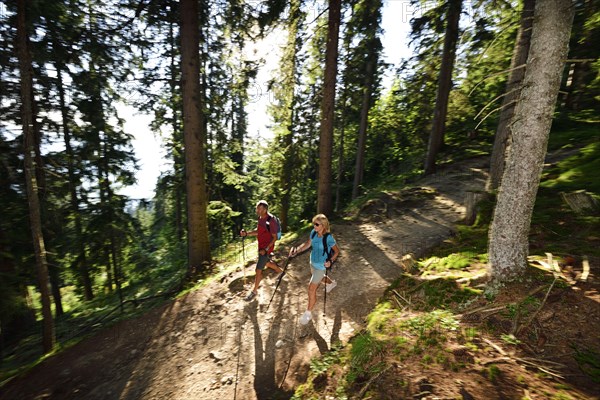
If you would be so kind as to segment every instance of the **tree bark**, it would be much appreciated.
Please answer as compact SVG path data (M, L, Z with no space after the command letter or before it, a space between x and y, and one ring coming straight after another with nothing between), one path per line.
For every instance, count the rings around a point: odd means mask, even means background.
M474 224L476 220L478 209L478 203L484 198L484 194L480 192L470 190L465 192L465 216L464 225L470 226Z
M366 69L365 85L363 91L363 98L360 117L358 139L358 145L355 168L355 173L353 185L352 198L353 200L357 198L359 194L359 190L363 180L365 151L367 138L368 117L371 104L373 73L374 75L374 66L377 62L377 54L371 54L370 58L367 62Z
M44 239L42 229L41 212L34 159L36 154L35 147L36 140L35 136L32 105L33 101L32 93L33 89L33 74L31 57L28 47L28 39L26 23L26 0L19 0L17 6L17 30L16 47L18 51L19 68L20 74L21 107L24 141L24 165L29 212L30 224L35 255L38 283L41 296L42 310L42 335L43 349L46 354L53 350L55 342L54 322L52 317L50 295L48 269Z
M520 92L525 74L525 66L530 46L535 0L524 0L523 9L521 13L520 25L510 67L511 70L507 84L501 108L498 126L495 135L491 158L489 178L487 184L487 191L491 192L497 190L500 185L500 181L504 170L506 155L506 150L511 137L511 123L513 119L516 103L519 97Z
M572 31L573 31L569 58L574 58L580 60L572 62L569 68L569 72L564 83L563 89L566 93L564 100L563 113L570 111L580 111L587 108L591 105L588 99L586 102L586 93L596 74L592 67L593 63L593 59L597 58L597 46L594 41L597 40L592 33L594 30L586 26L600 9L600 5L597 1L585 0L575 6L581 9L576 11Z
M440 150L444 142L445 128L449 96L452 85L452 76L456 53L456 49L459 33L459 23L462 6L462 0L449 0L442 58L440 70L434 115L431 132L429 138L427 153L424 168L425 174L431 174L435 172L437 154Z
M82 220L80 215L79 202L77 194L77 187L80 181L76 176L74 162L75 157L71 142L71 132L69 126L69 120L68 109L66 103L64 86L62 78L62 72L64 69L62 62L58 61L55 65L57 70L57 83L65 147L67 158L67 167L70 205L75 224L75 238L77 251L79 252L77 259L78 269L81 281L84 291L84 296L85 300L92 300L94 296L89 271L87 264L87 258L83 234ZM59 45L56 40L55 49Z
M532 214L546 152L548 139L566 57L573 18L573 7L570 0L537 0L535 7L533 29L527 67L520 98L515 111L512 140L489 234L489 260L493 279L497 281L509 281L521 275L526 270L528 251L528 236Z
M183 176L182 169L183 162L179 144L182 140L180 126L180 110L178 102L172 102L170 106L171 108L171 121L173 148L173 179L171 188L174 192L175 202L175 229L177 241L180 242L184 239L183 214L183 200L182 196ZM169 63L170 79L169 83L171 99L175 99L179 96L177 84L178 79L176 61L177 46L173 23L169 23L169 29L168 40L170 47L170 65ZM171 12L175 12L172 8ZM173 18L174 22L177 19Z
M341 199L341 193L342 179L344 168L344 153L345 131L345 110L342 110L342 119L340 125L340 130L338 150L338 164L336 180L335 206L334 210L336 213L339 211ZM345 99L343 99L341 103L342 103L344 109Z
M323 95L321 109L320 143L319 146L319 166L318 183L317 206L318 213L322 213L328 215L333 211L332 192L332 160L333 138L335 94L337 71L338 45L341 14L341 0L329 0L328 29L328 36L327 40Z
M205 179L205 153L206 129L200 92L199 26L198 9L198 0L181 0L181 7L182 83L183 101L183 124L185 153L185 168L187 203L188 239L188 263L189 273L201 271L206 263L210 262L210 245L208 235L206 177Z
M284 52L285 59L281 60L282 86L282 96L281 102L284 109L282 125L284 124L285 128L282 134L281 143L283 151L283 164L280 174L280 220L282 229L287 230L289 223L289 212L292 200L292 192L294 176L293 172L295 163L294 130L295 112L297 79L298 63L298 51L302 44L301 40L298 36L300 25L303 19L301 8L300 0L292 0L290 3L288 37L285 51Z

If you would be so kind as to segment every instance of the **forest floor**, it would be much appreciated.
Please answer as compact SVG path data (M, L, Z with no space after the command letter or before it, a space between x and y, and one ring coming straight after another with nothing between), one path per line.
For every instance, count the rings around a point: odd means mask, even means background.
M332 275L339 285L327 295L325 308L322 289L318 293L318 301L313 320L305 327L298 323L307 302L306 286L310 276L307 253L292 259L269 308L276 281L272 272L263 280L257 299L251 302L244 301L254 277L251 263L198 290L166 303L135 319L121 322L96 334L49 358L0 388L0 399L142 399L146 400L289 399L296 388L308 379L311 358L327 353L336 342L346 343L365 328L365 319L391 283L403 274L408 254L419 257L454 234L465 214L464 199L466 190L482 190L486 179L485 158L474 159L415 183L410 189L381 196L365 204L353 222L334 222L332 232L342 251L340 260ZM573 354L569 338L578 339L598 348L600 327L600 302L597 260L591 260L592 271L586 282L561 287L545 300L552 306L541 309L536 327L538 342L510 347L491 336L486 350L477 354L479 367L494 362L502 373L492 382L477 368L455 371L436 364L426 366L416 363L396 366L399 371L387 381L387 397L372 398L486 399L600 398L600 391L567 356ZM501 306L523 296L524 287L515 287L514 292L504 291L495 301ZM524 364L523 359L535 364L544 357L560 379ZM400 375L411 384L401 389L393 384ZM568 383L576 387L567 393L572 397L557 397ZM289 247L279 245L279 253L286 254ZM485 270L481 267L470 272L476 276ZM333 393L320 398L336 398Z

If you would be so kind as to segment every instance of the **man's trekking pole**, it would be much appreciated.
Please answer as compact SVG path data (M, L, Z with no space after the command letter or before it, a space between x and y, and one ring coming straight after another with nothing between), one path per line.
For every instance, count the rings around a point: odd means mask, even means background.
M245 287L246 283L245 264L246 263L245 252L245 241L246 235L243 235L242 238L242 248L243 266L243 284ZM245 231L242 227L241 232L245 232Z
M267 312L273 299L282 280L284 275L285 275L287 267L289 264L290 259L294 257L296 255L292 256L292 255L295 251L295 247L292 247L284 263L284 266L282 272L279 277L271 298L265 311L266 312Z

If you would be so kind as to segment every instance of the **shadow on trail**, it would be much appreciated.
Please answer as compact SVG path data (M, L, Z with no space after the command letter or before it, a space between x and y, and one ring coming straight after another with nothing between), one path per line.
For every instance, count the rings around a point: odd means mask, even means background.
M305 329L307 329L307 335L309 335L314 339L317 346L321 355L322 355L328 352L340 341L339 334L341 328L342 322L342 313L340 308L337 308L335 312L334 320L331 332L329 332L329 345L326 340L317 329L311 320Z
M136 354L129 363L131 371L120 392L119 399L123 400L143 398L147 394L146 390L151 387L154 380L163 373L163 361L168 358L170 353L168 349L178 344L181 339L179 333L187 331L194 312L193 306L189 296L167 304L162 312L156 316L155 324L136 326L136 332L147 332L147 345L140 355ZM115 390L114 386L110 389Z
M259 306L257 301L253 301L246 306L244 310L252 325L252 329L254 338L254 351L255 373L254 382L253 386L257 399L288 399L293 395L293 391L288 391L282 390L280 386L276 381L276 363L277 359L276 352L276 341L282 330L282 323L280 318L274 317L272 323L267 324L259 322L259 316L266 307L266 305ZM278 316L284 307L285 299L285 289L286 285L283 281L280 287L281 293L276 294L273 300L274 304L270 305ZM263 342L263 331L268 330L266 339Z

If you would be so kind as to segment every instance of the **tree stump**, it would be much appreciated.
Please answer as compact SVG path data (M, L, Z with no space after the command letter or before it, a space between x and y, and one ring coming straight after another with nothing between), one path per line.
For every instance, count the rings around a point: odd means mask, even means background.
M485 192L476 190L468 190L465 194L465 203L466 213L464 223L469 226L473 225L476 219L478 209L477 206L479 202L485 198L486 194Z
M562 198L573 211L578 214L597 214L600 210L600 206L597 199L589 193L584 190L580 190L573 192L567 193L561 192L560 194Z

